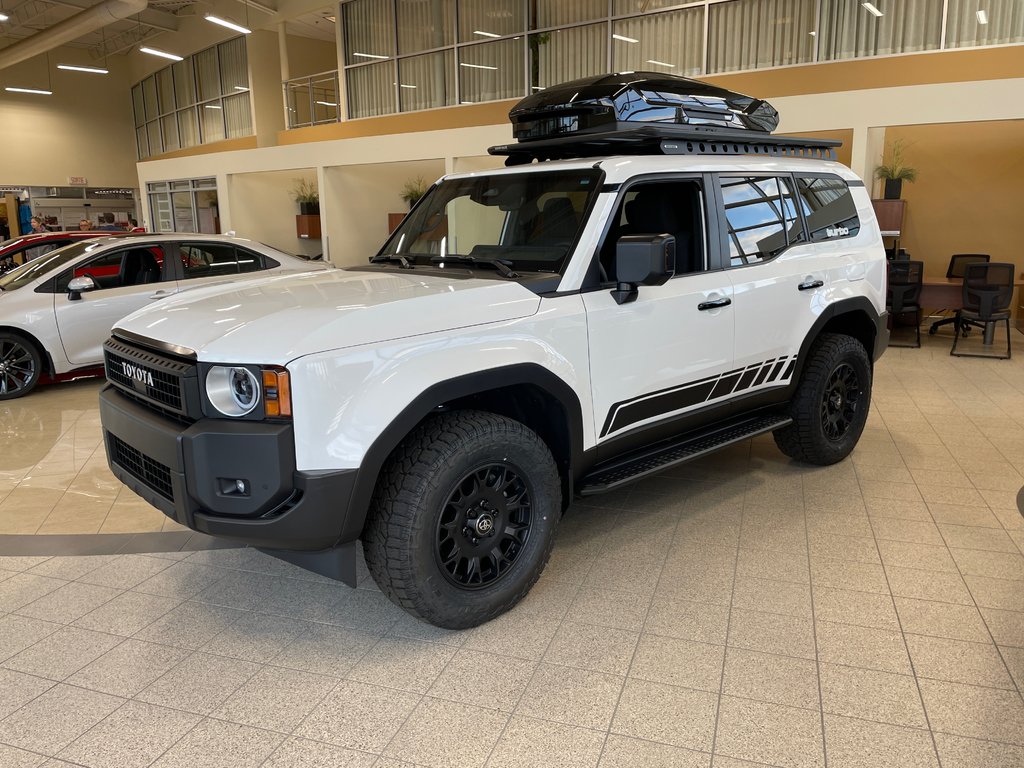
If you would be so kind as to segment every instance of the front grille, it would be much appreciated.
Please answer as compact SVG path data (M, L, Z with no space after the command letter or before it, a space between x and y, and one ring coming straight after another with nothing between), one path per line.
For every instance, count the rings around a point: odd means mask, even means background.
M108 380L126 394L143 401L149 406L174 416L196 418L198 409L196 386L196 365L192 362L187 362L126 343L116 338L110 338L104 346L105 367Z
M109 453L113 462L168 500L173 502L174 498L170 468L163 464L152 459L112 434L108 432Z

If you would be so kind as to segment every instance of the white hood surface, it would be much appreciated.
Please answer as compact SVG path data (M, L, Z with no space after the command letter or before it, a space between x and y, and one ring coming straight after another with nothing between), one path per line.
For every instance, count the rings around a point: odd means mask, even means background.
M114 328L162 342L190 348L207 362L284 364L296 358L318 352L520 318L537 313L541 299L517 282L475 278L451 279L414 273L335 270L244 281L237 288L225 285L186 291L122 318Z

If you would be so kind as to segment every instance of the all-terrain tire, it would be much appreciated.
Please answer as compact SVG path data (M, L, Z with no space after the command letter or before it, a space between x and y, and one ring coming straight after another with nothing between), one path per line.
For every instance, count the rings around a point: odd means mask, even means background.
M26 395L34 389L42 372L43 364L42 356L35 344L19 334L10 332L0 332L0 400L14 399Z
M436 415L423 423L393 452L378 481L363 538L364 553L371 575L384 593L406 611L436 626L452 629L468 628L489 621L517 604L535 583L548 560L561 510L561 483L551 451L538 435L518 421L481 411L459 411Z
M820 336L812 347L794 397L790 404L791 424L774 432L775 442L782 452L794 459L816 465L831 465L847 457L858 442L867 420L872 386L872 365L863 344L853 337L841 334L827 333Z

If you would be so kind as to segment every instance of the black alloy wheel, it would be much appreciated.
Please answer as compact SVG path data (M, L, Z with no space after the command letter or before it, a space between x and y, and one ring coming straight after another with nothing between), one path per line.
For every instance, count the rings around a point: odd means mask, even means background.
M822 398L821 409L822 430L827 438L834 441L841 440L846 434L857 417L861 391L859 379L853 367L847 363L841 363L830 375Z
M16 335L6 334L0 336L0 399L13 399L27 394L36 384L40 375L41 361L38 351L28 342Z
M515 467L506 463L492 463L473 470L460 479L449 494L438 521L435 554L438 564L448 581L460 588L472 590L489 586L503 577L516 561L529 539L532 520L531 502L528 486Z

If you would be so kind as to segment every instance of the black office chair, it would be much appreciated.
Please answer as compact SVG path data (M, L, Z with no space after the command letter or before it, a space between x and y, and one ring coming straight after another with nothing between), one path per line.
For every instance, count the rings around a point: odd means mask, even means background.
M890 346L899 347L912 347L916 348L921 346L920 336L921 308L919 301L922 288L923 261L893 261L888 264L887 308L891 316L894 330L901 316L912 313L914 318L915 344L897 344L890 341Z
M1006 355L980 355L955 351L961 334L956 334L950 354L955 356L994 357L1001 359L1009 359L1011 355L1010 330L1010 306L1014 286L1015 266L1010 263L977 263L967 265L963 288L963 307L958 314L960 324L964 326L973 326L983 329L986 343L991 343L995 324L1006 321L1007 343Z
M969 264L978 263L986 263L990 261L990 256L986 254L955 254L951 256L946 275L947 279L965 277L965 270ZM929 329L929 335L934 335L941 326L953 323L955 333L959 333L962 329L959 319L959 311L950 316L934 322Z

